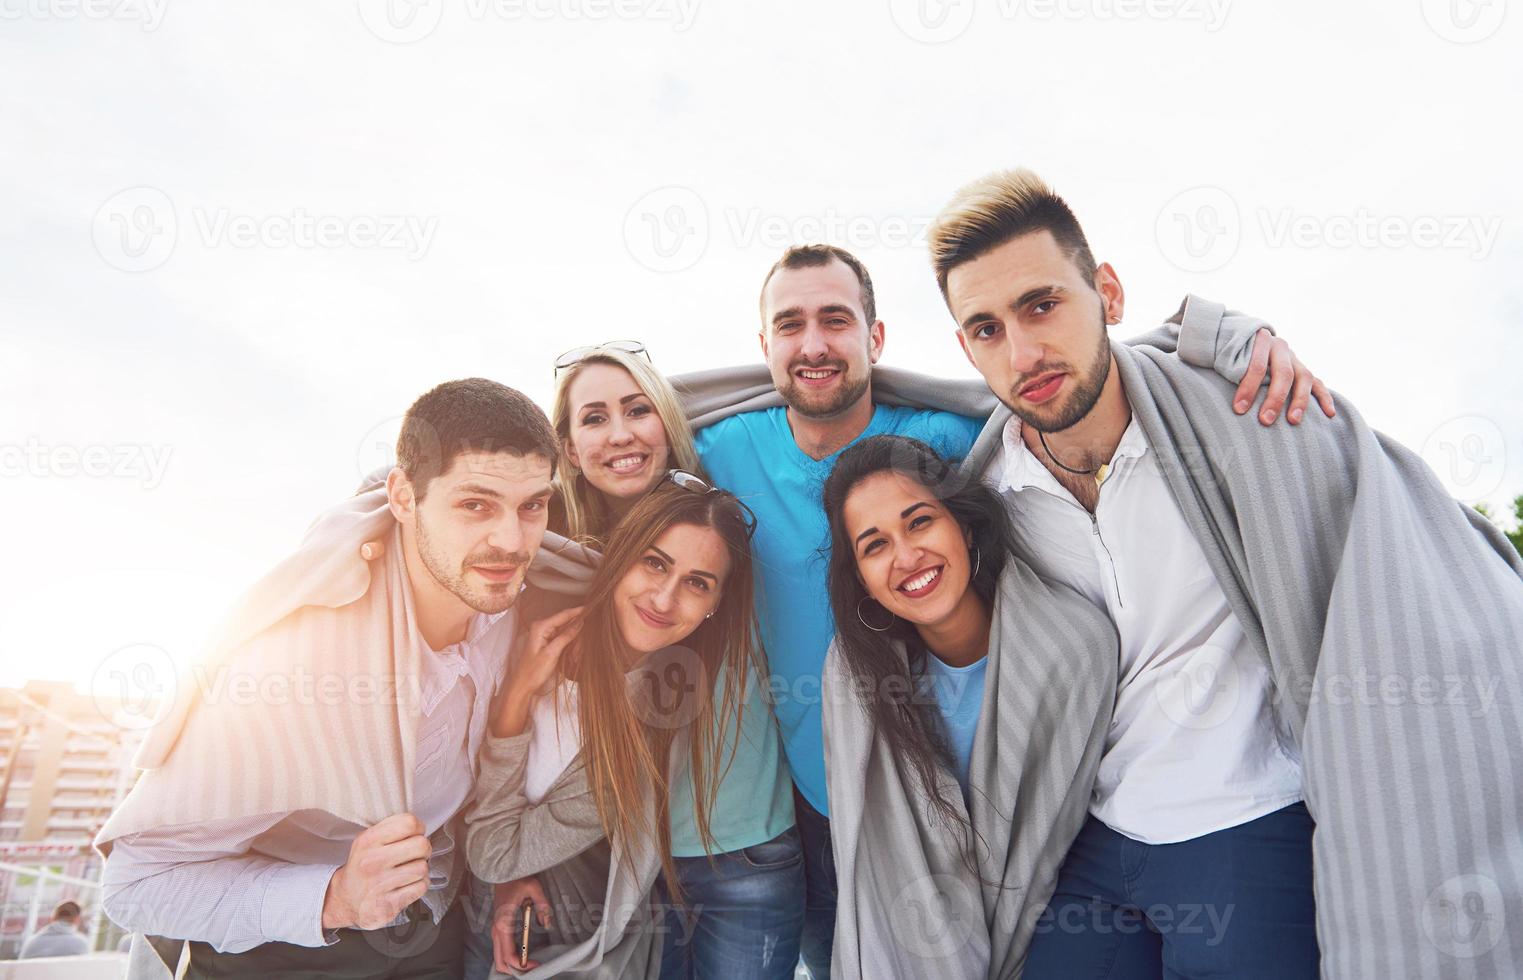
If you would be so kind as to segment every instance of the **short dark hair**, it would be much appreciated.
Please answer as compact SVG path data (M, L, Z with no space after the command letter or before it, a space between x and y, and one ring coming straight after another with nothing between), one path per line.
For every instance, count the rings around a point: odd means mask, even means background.
M949 271L1023 235L1046 229L1088 282L1093 283L1097 266L1083 230L1067 203L1034 173L1024 168L996 172L963 187L933 221L928 235L934 272L945 299Z
M810 244L789 247L769 270L762 285L759 306L762 316L765 321L765 290L772 277L781 269L794 269L826 266L833 261L840 261L851 269L859 281L861 302L866 321L870 325L877 320L873 284L865 266L859 259L847 250L829 244Z
M468 452L507 452L517 456L538 455L550 461L552 476L559 451L553 430L543 411L521 392L484 378L470 378L442 383L418 398L406 412L396 448L396 463L413 485L416 499L422 500L432 479L447 471L458 455Z
M55 907L53 915L55 919L71 920L80 918L81 912L81 908L75 901L67 900L62 902Z

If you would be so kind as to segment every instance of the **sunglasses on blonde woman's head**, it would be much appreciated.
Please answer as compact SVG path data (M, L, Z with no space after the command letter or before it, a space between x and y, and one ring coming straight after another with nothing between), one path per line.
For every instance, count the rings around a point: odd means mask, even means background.
M731 492L711 485L700 477L687 471L674 468L668 470L662 481L671 483L686 491L702 495L720 495L733 501L741 512L742 522L746 530L748 540L754 538L757 522L755 514L747 505Z
M556 377L562 371L599 352L613 350L644 357L648 361L652 360L646 348L641 342L630 340L614 340L597 345L574 348L563 353L555 360L554 371Z

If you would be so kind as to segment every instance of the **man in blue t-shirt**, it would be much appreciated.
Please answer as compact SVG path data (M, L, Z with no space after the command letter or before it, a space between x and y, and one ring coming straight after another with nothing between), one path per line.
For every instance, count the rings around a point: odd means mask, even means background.
M804 853L807 899L801 951L813 977L829 977L836 902L835 870L829 828L821 713L820 676L835 629L827 595L828 527L821 500L823 485L841 451L861 438L892 433L925 441L945 458L960 459L968 453L985 420L948 413L874 404L869 373L884 349L884 323L877 317L871 279L859 259L830 245L791 247L769 272L762 289L760 340L765 359L786 407L740 413L698 432L697 449L714 482L741 497L759 518L754 545L759 619L772 674L771 693L794 786L797 822Z

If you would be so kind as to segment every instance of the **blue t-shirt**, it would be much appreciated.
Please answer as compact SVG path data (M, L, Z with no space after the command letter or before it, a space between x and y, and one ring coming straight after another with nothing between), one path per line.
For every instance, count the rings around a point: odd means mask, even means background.
M820 681L825 657L835 632L826 586L828 559L828 526L821 499L824 483L840 453L814 461L795 444L784 407L733 415L696 433L696 445L703 463L716 484L740 496L759 519L754 545L758 611L763 641L772 674L770 691L793 781L810 806L828 816L822 728ZM969 452L984 422L952 413L879 405L859 439L892 433L925 441L944 458L960 460Z
M945 664L933 654L927 653L925 672L921 681L935 699L952 754L955 774L966 802L968 798L968 774L971 751L982 705L988 657L983 657L968 666L956 667Z

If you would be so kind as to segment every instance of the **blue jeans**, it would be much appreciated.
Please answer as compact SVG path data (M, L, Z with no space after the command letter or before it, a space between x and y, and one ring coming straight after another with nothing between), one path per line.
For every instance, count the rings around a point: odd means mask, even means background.
M661 967L661 980L785 980L795 974L804 906L804 870L798 830L790 828L773 839L739 850L709 857L680 857L675 859L684 907L668 906Z
M803 849L806 892L801 950L803 961L813 980L826 980L830 977L837 898L837 882L829 819L815 810L795 787L794 794L795 814Z
M1121 835L1090 816L1066 856L1052 901L1039 919L1024 976L1028 980L1103 978L1130 980L1218 977L1288 980L1318 977L1319 950L1315 933L1311 848L1313 823L1303 803L1296 803L1247 823L1180 843L1151 846Z

